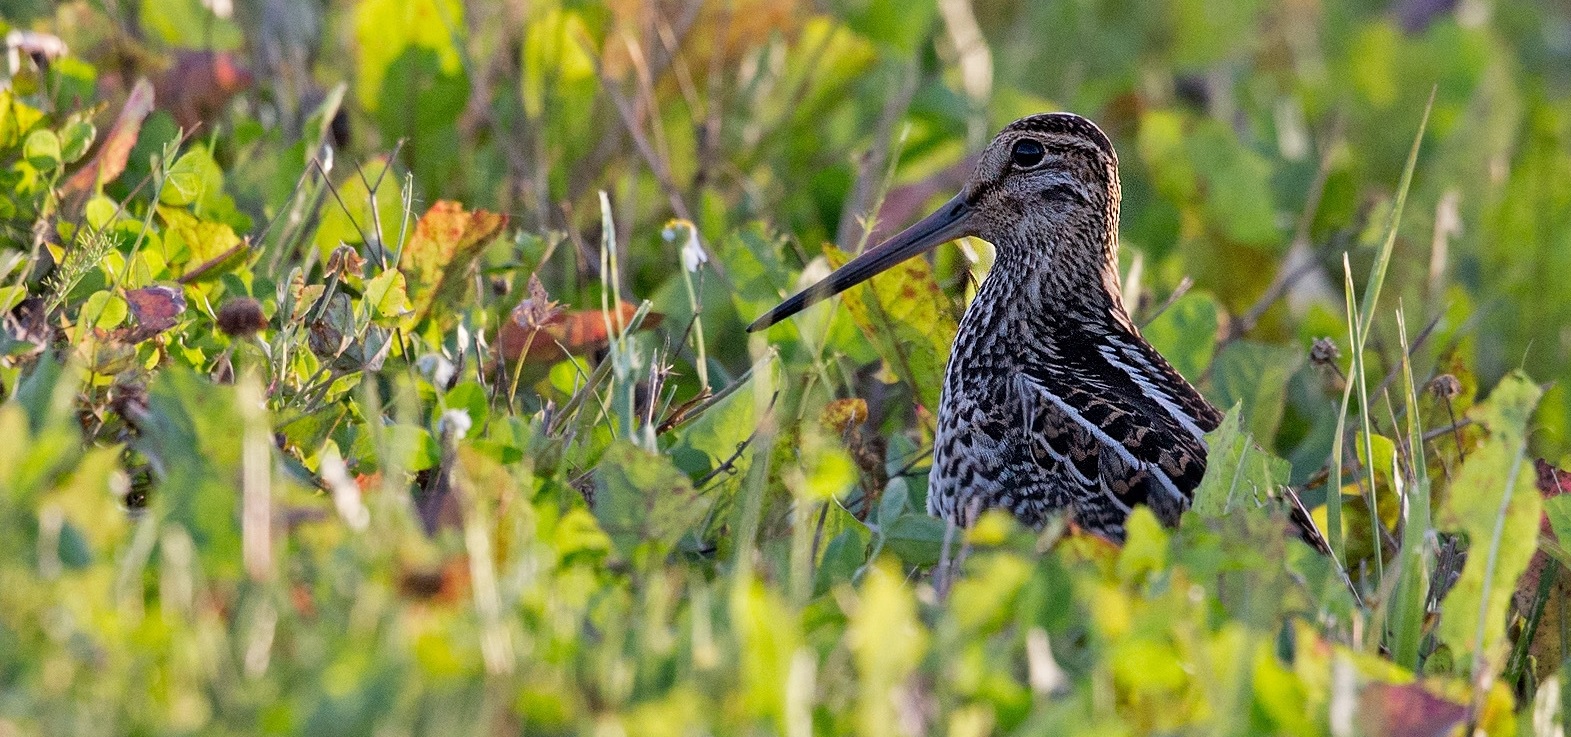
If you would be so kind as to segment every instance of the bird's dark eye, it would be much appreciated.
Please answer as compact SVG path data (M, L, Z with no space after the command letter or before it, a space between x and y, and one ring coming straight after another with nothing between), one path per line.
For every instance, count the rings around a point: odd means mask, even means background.
M1023 138L1014 143L1011 154L1012 162L1015 167L1023 169L1029 169L1041 164L1045 157L1045 150L1041 143L1033 139Z

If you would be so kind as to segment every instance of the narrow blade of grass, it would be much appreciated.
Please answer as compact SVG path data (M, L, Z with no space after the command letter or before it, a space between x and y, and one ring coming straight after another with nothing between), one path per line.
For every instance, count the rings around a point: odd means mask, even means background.
M1360 421L1366 458L1371 464L1374 458L1372 418L1367 386L1365 349L1375 310L1389 264L1428 120L1433 107L1434 93L1432 89L1407 159L1387 226L1385 239L1369 275L1359 308L1355 313L1350 311L1352 362L1352 375L1348 378L1357 385L1360 405ZM1369 488L1368 496L1370 511L1375 580L1376 587L1384 574L1381 524L1379 518L1375 475L1371 467L1368 474ZM1349 287L1348 298L1351 306L1351 273L1344 253L1344 268Z
M1397 663L1414 670L1418 668L1432 555L1428 541L1431 533L1430 482L1427 473L1416 392L1414 384L1404 312L1399 308L1397 312L1399 343L1401 350L1408 437L1407 480L1402 497L1402 538L1399 556L1400 576L1392 602L1387 612L1387 629L1392 657Z

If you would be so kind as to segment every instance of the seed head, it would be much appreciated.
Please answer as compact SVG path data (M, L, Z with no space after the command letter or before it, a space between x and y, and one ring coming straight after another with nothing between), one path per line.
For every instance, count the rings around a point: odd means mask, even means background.
M1312 364L1322 367L1333 364L1340 356L1340 352L1334 341L1326 336L1314 340L1310 352L1309 357Z
M1429 384L1428 389L1438 397L1448 400L1454 399L1461 394L1462 388L1460 381L1455 375L1447 373L1436 376Z
M251 297L239 297L228 300L221 305L217 314L217 324L220 330L231 337L244 338L266 329L268 321L259 302Z

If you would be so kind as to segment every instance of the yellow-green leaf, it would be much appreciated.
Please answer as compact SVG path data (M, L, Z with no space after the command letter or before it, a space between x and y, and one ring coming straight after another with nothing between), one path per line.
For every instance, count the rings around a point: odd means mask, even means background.
M957 328L950 302L939 288L925 258L912 258L844 294L843 302L857 324L897 375L911 386L924 406L933 411L938 408L943 376ZM838 268L848 261L851 256L827 243L824 249L832 267Z

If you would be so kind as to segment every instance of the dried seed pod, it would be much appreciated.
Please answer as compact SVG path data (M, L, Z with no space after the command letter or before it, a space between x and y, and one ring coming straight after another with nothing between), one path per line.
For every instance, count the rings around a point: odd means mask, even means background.
M1340 356L1339 348L1330 337L1322 337L1314 340L1310 350L1309 357L1311 363L1317 366L1325 366L1332 365Z
M1460 395L1462 389L1460 380L1455 375L1447 373L1436 376L1428 385L1428 389L1438 397L1448 400L1454 399Z
M231 337L244 338L266 329L268 321L259 302L251 297L239 297L228 300L221 305L217 313L217 324L220 330Z

